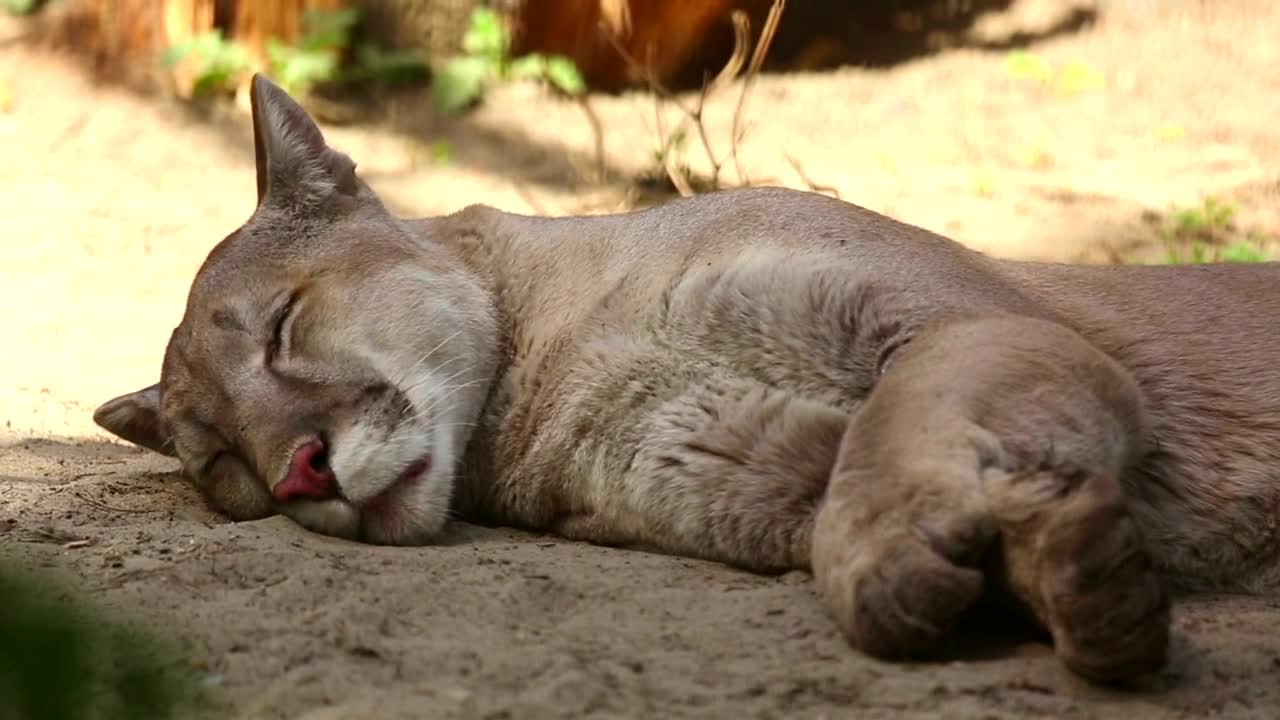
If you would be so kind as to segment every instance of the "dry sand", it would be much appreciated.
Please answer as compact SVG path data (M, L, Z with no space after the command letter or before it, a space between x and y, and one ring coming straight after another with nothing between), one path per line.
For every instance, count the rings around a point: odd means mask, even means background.
M204 508L170 461L107 440L89 420L97 403L155 380L167 335L180 317L188 283L209 248L248 217L253 205L252 146L244 116L201 118L175 104L95 85L70 60L3 40L16 26L0 23L0 80L13 105L0 113L0 339L0 544L21 562L58 568L96 600L182 639L220 706L243 717L1125 717L1280 717L1280 599L1204 598L1179 605L1171 666L1142 693L1091 688L1062 670L1047 646L1030 639L972 646L948 662L906 666L877 663L851 652L827 621L804 573L762 578L704 562L600 548L507 530L456 525L441 545L424 548L373 548L307 534L283 519L232 525ZM1104 74L1106 86L1070 96L1007 76L1004 50L959 50L872 73L858 70L764 79L753 97L742 159L750 177L803 188L789 154L814 184L834 187L845 198L1005 256L1102 261L1114 256L1159 256L1158 217L1173 205L1193 205L1209 194L1238 201L1241 227L1280 238L1280 9L1273 2L1106 2L1095 26L1031 48L1057 66L1080 59ZM442 213L477 201L526 212L605 211L634 201L619 183L586 184L592 140L579 110L527 88L508 88L465 120L444 123L402 99L384 125L325 128L396 210L408 214ZM635 95L598 100L613 173L644 170L654 143L651 101ZM1031 24L1057 5L1027 0L1006 21ZM452 162L432 165L427 147L441 137L452 142ZM724 133L731 97L712 105L712 131Z

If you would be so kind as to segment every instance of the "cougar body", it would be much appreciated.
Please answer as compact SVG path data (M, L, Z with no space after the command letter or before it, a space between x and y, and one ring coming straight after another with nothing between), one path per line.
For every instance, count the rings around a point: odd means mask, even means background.
M817 194L774 188L722 191L627 214L541 219L474 205L447 217L408 220L393 216L294 102L261 76L252 84L260 202L251 219L217 246L197 275L156 385L108 401L94 415L101 426L125 439L177 457L209 502L235 520L282 513L314 531L375 543L429 544L451 517L519 526L589 541L716 560L756 571L812 570L834 618L856 647L885 659L927 654L963 612L985 595L999 594L1046 626L1067 665L1097 680L1124 677L1158 667L1167 651L1169 589L1275 592L1280 590L1280 344L1272 326L1280 308L1277 264L1164 267L1090 267L997 260L914 226Z

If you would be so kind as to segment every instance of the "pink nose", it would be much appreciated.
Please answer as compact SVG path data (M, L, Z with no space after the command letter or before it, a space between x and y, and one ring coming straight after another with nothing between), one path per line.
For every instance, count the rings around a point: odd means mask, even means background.
M291 459L287 477L274 487L273 493L278 500L285 501L302 498L317 500L333 497L336 479L332 470L329 466L326 447L322 441L315 440L298 448Z

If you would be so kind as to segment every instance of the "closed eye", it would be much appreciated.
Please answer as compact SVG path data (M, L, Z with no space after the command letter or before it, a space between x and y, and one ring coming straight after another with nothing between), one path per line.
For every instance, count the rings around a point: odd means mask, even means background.
M214 452L203 464L200 471L200 477L207 477L213 470L219 460L223 457L224 453L222 452Z
M877 362L877 375L882 375L887 372L900 351L911 342L911 336L903 334L893 338L882 347Z
M295 292L290 296L288 300L276 313L271 336L267 350L267 362L274 360L283 350L287 350L288 331L294 308L299 297L299 293Z

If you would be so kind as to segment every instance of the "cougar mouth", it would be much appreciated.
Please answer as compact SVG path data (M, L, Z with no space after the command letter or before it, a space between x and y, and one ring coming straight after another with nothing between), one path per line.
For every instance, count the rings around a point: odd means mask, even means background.
M432 454L428 452L408 466L385 488L369 499L358 506L360 511L381 515L393 511L405 493L409 491L421 481L431 468L432 462Z
M291 510L296 520L313 531L380 545L427 545L448 521L453 490L454 436L442 429L456 426L448 422L451 407L441 401L450 395L451 388L441 389L433 377L424 373L405 389L389 384L351 419L337 418L329 461L339 490L333 501L308 506L304 503Z

